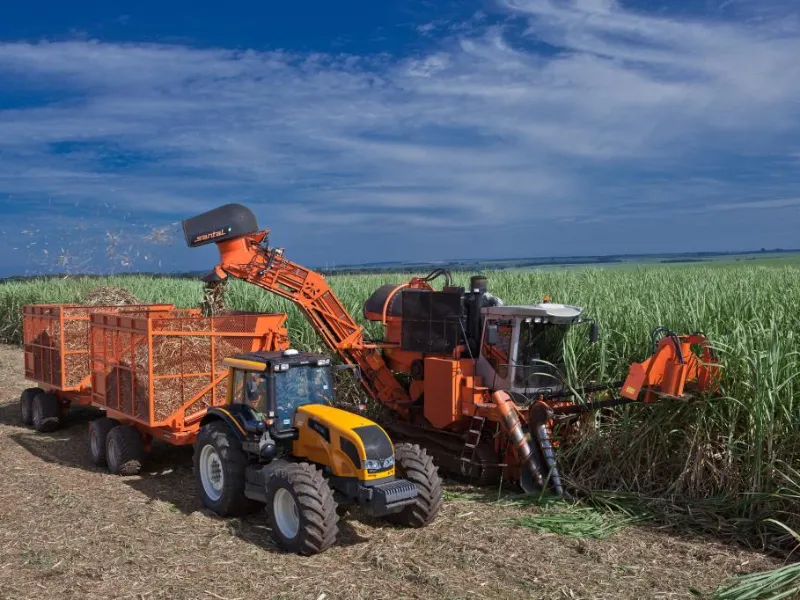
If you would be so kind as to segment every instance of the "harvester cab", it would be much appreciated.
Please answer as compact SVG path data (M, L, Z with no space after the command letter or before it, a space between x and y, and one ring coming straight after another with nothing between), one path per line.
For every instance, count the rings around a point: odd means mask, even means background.
M430 458L418 446L394 445L382 427L360 415L334 407L334 369L348 366L332 366L330 357L290 349L277 352L254 352L226 358L223 363L229 368L227 405L211 407L204 418L195 446L195 469L198 493L206 507L221 515L239 514L249 506L266 505L275 542L284 549L308 555L323 551L335 542L339 516L348 506L359 505L366 514L406 526L425 526L434 519L441 504L441 482Z
M480 350L476 365L476 373L495 390L500 389L528 396L562 390L563 354L564 341L570 327L587 322L581 319L582 307L545 302L533 305L519 306L491 306L482 308L481 315L483 323ZM593 321L589 340L593 342L597 340L597 328Z

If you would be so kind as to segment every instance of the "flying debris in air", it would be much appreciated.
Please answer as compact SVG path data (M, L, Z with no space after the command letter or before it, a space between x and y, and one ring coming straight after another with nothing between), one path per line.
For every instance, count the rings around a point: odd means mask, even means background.
M174 241L174 237L168 226L164 226L162 227L154 227L143 237L147 241L156 244L169 244Z

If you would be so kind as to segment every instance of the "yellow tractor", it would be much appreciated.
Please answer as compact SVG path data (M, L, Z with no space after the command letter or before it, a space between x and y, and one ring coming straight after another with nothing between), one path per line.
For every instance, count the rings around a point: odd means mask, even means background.
M196 489L206 507L221 516L241 515L266 505L274 542L285 550L305 555L320 553L335 543L339 519L350 506L359 505L368 516L381 517L400 526L423 527L433 521L443 501L441 481L431 458L419 445L401 444L394 446L386 432L371 420L331 405L334 392L333 369L352 368L348 365L332 366L330 358L317 354L288 350L241 354L224 360L229 370L227 404L210 408L204 417L194 445L194 466Z

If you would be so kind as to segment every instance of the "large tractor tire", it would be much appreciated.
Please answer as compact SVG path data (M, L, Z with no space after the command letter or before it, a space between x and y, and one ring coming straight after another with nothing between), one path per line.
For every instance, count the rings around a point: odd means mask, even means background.
M109 431L106 438L106 460L109 471L113 474L125 476L138 474L141 470L145 456L143 440L136 428L130 425L118 425Z
M63 413L60 400L54 393L46 392L36 394L32 401L32 411L31 415L33 428L39 432L51 432L55 431L61 427Z
M221 421L213 421L201 427L195 443L193 460L196 485L196 490L204 506L218 515L223 517L244 515L260 508L260 504L245 497L245 492L247 459L238 437L234 434L229 425Z
M23 425L30 426L33 424L33 411L32 409L33 399L39 394L45 393L41 388L28 388L21 393L20 400L20 418Z
M270 477L267 483L267 510L274 540L284 550L303 555L311 555L323 552L334 544L338 533L338 520L337 507L332 490L319 469L309 463L290 463L277 469Z
M109 432L114 428L120 425L119 421L106 417L102 417L89 422L90 451L92 456L92 461L96 466L103 467L107 466L106 446Z
M407 506L400 512L387 515L386 520L397 525L408 527L420 528L428 525L434 520L443 503L443 493L441 480L432 459L423 448L416 444L401 443L395 446L396 465L395 465L396 477L409 480L417 486L418 494L416 502Z

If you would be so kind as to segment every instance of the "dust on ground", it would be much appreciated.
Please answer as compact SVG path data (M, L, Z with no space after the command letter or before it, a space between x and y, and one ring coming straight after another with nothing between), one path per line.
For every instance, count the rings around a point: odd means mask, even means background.
M398 598L473 599L488 598L643 599L692 598L691 588L707 593L730 576L780 566L776 560L706 539L675 537L650 526L631 526L604 540L570 538L512 526L503 521L537 509L504 507L480 501L447 500L437 521L425 530L400 529L356 514L342 520L338 545L321 555L306 558L278 551L270 542L267 522L263 512L244 519L220 519L205 511L194 493L190 450L158 446L141 476L119 478L91 465L86 424L99 413L83 408L73 409L66 428L51 434L40 434L19 424L17 399L25 386L20 349L0 346L0 598L171 599L196 598L208 599L299 598L312 600ZM467 490L465 486L447 484L448 491Z

